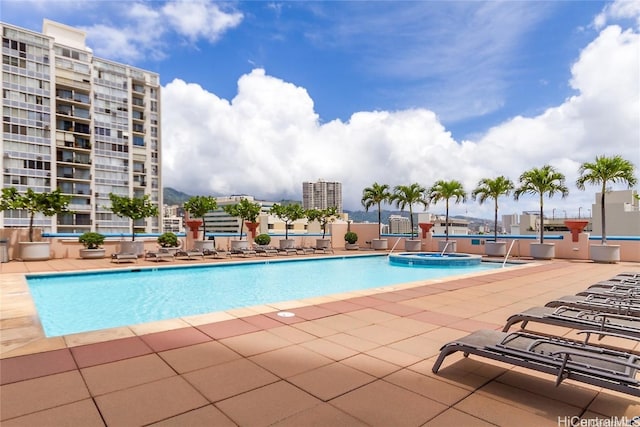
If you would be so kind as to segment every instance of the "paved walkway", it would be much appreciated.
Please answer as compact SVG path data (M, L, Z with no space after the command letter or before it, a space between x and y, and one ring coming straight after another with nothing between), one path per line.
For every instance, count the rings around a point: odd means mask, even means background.
M244 309L92 333L44 339L24 286L24 271L57 271L112 267L102 261L54 260L46 263L2 263L1 288L0 420L3 426L142 426L268 426L396 426L571 425L571 416L605 419L640 416L640 402L630 396L566 380L557 388L552 376L475 357L449 356L437 376L430 371L441 345L481 328L500 329L509 315L580 290L623 271L640 271L639 264L602 265L558 260L450 279L394 286L393 290L353 293ZM556 327L535 327L543 331L572 337L576 332ZM295 313L295 317L281 317L276 314L280 309Z

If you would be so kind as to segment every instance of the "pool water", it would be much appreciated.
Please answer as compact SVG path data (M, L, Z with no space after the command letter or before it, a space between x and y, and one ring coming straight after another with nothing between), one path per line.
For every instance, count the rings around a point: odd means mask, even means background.
M248 306L265 304L378 287L500 268L500 264L484 263L478 266L455 268L448 267L414 268L390 264L386 256L365 256L306 260L268 261L236 264L166 268L135 269L94 273L27 275L27 281L46 335L50 337L213 312Z

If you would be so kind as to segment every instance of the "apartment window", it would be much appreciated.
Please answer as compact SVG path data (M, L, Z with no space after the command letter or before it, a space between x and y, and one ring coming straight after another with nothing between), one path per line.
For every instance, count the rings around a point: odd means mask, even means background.
M145 146L144 138L139 136L134 136L133 139L133 144L136 146L141 146L141 147Z

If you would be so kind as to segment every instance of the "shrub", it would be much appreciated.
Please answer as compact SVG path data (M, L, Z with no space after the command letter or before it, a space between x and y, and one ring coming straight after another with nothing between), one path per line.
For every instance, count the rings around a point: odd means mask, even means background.
M357 234L354 232L353 232L350 231L345 234L344 239L347 243L351 244L355 244L357 242L358 238Z
M178 238L176 234L172 232L165 232L157 238L157 240L158 244L162 247L177 247L178 245Z
M254 238L256 244L261 245L267 245L271 242L271 238L268 234L264 234L264 233L256 236L255 240Z
M95 232L84 232L79 238L79 242L88 249L97 249L104 244L105 236L99 233Z

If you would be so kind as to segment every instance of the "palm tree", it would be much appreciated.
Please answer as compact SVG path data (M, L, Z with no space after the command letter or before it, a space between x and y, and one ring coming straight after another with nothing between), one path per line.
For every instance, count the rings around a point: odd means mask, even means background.
M533 168L522 173L519 179L520 186L514 191L514 199L518 200L522 194L539 194L540 216L540 243L544 243L544 225L543 202L544 195L547 193L550 199L555 193L560 193L563 199L568 196L569 191L565 184L565 176L550 165L545 165L541 168Z
M445 227L445 241L449 241L449 199L455 198L455 203L464 202L466 201L467 195L461 182L454 180L449 181L439 180L429 189L429 198L432 203L436 203L441 200L445 200L446 204Z
M488 178L481 179L478 183L477 187L472 191L472 197L474 200L478 199L480 205L488 199L494 199L494 241L497 241L498 209L498 198L502 195L509 195L514 188L513 182L504 176L500 176L494 179Z
M417 183L414 183L408 186L402 185L394 186L394 192L390 200L395 202L395 203L402 211L408 204L410 215L411 239L413 239L413 235L414 227L412 206L415 204L422 204L425 208L428 207L428 200L425 196L426 188Z
M585 190L585 183L589 183L593 185L601 184L601 198L600 202L601 214L601 241L602 245L606 245L605 206L605 195L607 191L607 183L626 182L629 188L633 186L638 182L634 174L634 166L630 161L623 159L621 156L617 155L612 157L600 156L596 156L595 162L586 162L581 165L579 169L580 176L576 182L577 189Z
M389 201L392 195L389 190L389 185L385 184L379 184L375 181L372 186L364 188L361 202L365 209L365 211L368 211L370 207L376 205L378 210L378 222L379 240L381 237L381 204Z

